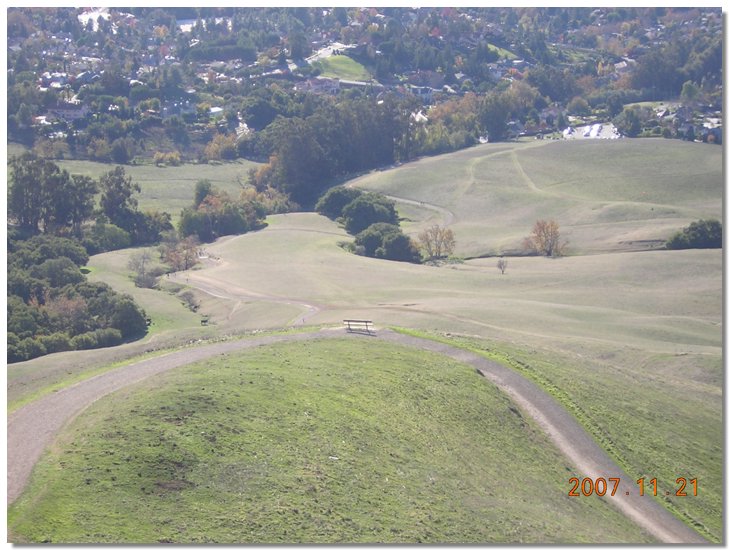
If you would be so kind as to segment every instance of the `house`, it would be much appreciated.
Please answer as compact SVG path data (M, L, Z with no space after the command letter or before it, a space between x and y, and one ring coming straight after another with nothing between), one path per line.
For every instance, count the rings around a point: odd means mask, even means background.
M311 78L296 86L296 89L302 91L317 94L337 95L340 89L340 80L336 78L317 77L315 78Z
M409 91L414 95L419 98L423 100L427 105L432 99L434 90L432 88L424 86L408 86Z
M525 130L524 124L517 120L513 120L507 123L507 135L509 139L514 139L524 134Z
M89 114L90 110L87 106L80 103L63 102L59 102L54 106L53 106L48 109L48 115L52 119L61 119L69 122L81 119L85 117Z

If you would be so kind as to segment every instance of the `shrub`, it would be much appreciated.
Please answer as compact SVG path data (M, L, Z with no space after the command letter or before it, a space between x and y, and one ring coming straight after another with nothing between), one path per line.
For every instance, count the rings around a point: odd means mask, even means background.
M44 355L48 352L45 347L38 339L32 338L26 338L19 343L19 355L23 357L23 360L27 360Z
M120 330L112 328L96 329L93 333L97 341L96 347L108 347L118 345L122 343L122 334Z
M72 348L69 336L65 333L58 332L50 335L38 337L38 341L45 347L47 353L53 353L71 350Z
M89 332L80 334L73 337L70 341L71 346L75 350L92 349L97 347L97 340L93 332Z
M123 229L111 223L97 223L85 232L82 242L88 253L93 254L121 249L131 246L131 237L129 233Z

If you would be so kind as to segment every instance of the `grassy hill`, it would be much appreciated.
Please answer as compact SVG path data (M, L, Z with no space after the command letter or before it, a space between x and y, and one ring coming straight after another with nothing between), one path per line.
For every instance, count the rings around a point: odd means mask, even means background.
M187 543L386 542L394 543L617 542L651 542L615 509L596 500L567 497L566 464L539 429L515 411L507 398L471 369L433 354L389 344L349 339L280 344L183 368L118 393L94 405L72 425L39 468L31 493L9 509L9 527L15 541L64 543L179 542Z
M456 253L465 256L478 256L519 250L523 239L538 218L557 219L573 254L649 249L682 227L699 218L713 217L721 220L723 188L721 148L674 140L642 139L638 140L603 140L545 141L487 144L442 157L426 158L395 169L370 174L354 181L355 186L437 206L451 212L455 219L452 226L457 242ZM428 209L406 204L400 214L412 221L408 229L413 233L439 219Z

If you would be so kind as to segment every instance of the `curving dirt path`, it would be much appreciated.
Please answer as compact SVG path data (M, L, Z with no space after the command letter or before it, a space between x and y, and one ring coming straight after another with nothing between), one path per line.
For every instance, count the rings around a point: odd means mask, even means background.
M396 202L412 205L436 212L442 217L444 227L446 227L453 224L456 218L454 213L447 209L431 203L403 198L392 195L384 195L388 198Z
M19 409L8 417L7 459L8 503L14 502L26 486L33 468L45 450L64 426L95 401L119 389L165 371L222 354L276 343L326 338L371 337L357 334L349 334L340 329L324 329L317 332L275 335L197 346L148 359L104 373L39 399ZM562 406L531 382L510 369L476 354L441 343L402 334L387 330L379 330L376 338L439 353L471 366L507 394L522 411L534 419L575 468L573 475L581 477L616 477L622 480L621 488L636 486L625 473L616 465ZM629 496L623 490L613 497L603 497L650 534L665 543L695 543L708 542L648 497L640 497L634 489ZM569 490L569 474L565 476L565 491Z

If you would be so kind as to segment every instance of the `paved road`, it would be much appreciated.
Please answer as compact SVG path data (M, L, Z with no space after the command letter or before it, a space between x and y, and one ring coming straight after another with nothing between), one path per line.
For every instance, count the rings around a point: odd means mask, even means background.
M348 334L336 329L326 329L316 332L275 335L196 346L145 360L107 372L41 398L12 413L8 419L8 473L8 503L15 501L25 488L33 468L46 448L52 443L61 429L71 420L95 401L119 389L165 371L229 352L282 342L329 338L355 337L372 338L364 335ZM472 366L509 396L523 413L532 417L575 468L574 475L581 477L618 477L626 481L630 479L605 453L562 406L531 382L508 368L470 352L444 344L381 329L375 338L439 353ZM604 498L661 542L682 543L708 542L674 517L649 497L638 497L634 490L629 497L624 494ZM565 491L570 486L565 478Z

